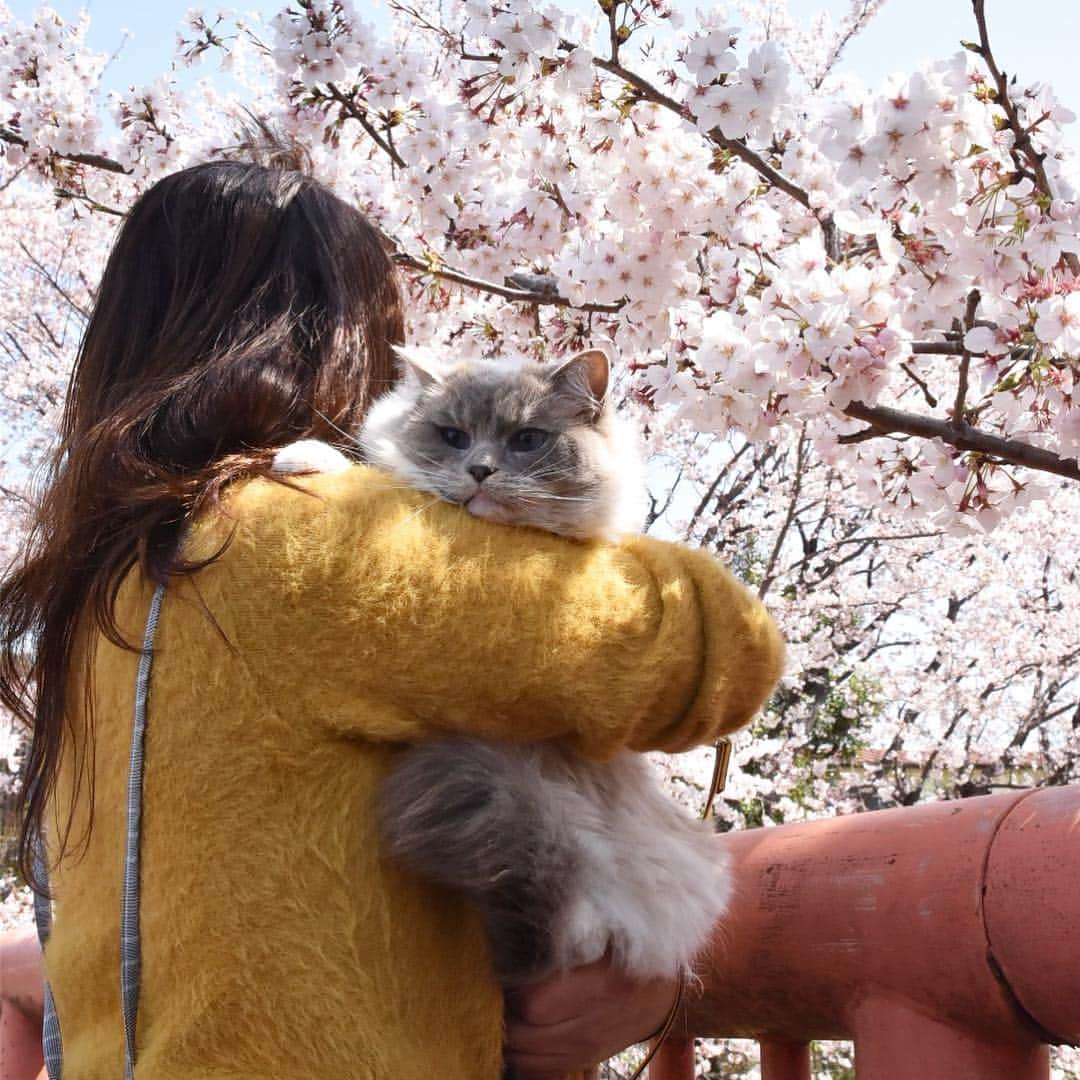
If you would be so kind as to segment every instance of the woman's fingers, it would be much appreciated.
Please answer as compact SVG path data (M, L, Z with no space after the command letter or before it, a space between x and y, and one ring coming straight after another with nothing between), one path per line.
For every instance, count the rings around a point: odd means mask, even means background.
M533 986L512 992L507 999L506 1059L519 1075L536 1074L536 1080L546 1071L556 1075L572 1070L588 1067L655 1033L663 1024L678 990L678 978L636 979L615 970L607 956L600 961L558 975Z

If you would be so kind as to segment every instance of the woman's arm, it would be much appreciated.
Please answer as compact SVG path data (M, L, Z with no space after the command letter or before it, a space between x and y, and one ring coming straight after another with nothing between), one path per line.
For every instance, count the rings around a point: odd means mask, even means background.
M530 529L497 526L398 485L373 469L357 468L305 481L312 495L267 482L249 483L234 500L235 534L227 555L197 576L200 594L272 701L285 701L344 733L407 743L454 731L524 740L569 736L582 752L602 758L622 748L680 751L743 725L766 699L780 673L783 645L760 602L707 554L638 537L621 545L578 543Z

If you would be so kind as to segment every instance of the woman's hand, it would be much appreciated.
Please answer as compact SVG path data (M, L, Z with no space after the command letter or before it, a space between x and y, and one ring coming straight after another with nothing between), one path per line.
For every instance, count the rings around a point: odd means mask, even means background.
M515 1080L556 1080L568 1072L590 1067L633 1044L647 1039L662 1027L678 991L678 977L637 980L614 970L608 957L507 995L506 1063L514 1068Z

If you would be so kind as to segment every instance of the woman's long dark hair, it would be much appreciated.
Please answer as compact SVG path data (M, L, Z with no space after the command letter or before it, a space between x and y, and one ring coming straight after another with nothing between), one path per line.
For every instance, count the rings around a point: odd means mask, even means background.
M338 442L337 429L355 430L372 397L395 380L391 346L403 340L401 303L393 268L375 229L356 211L301 171L222 160L183 170L156 183L131 207L111 253L72 374L57 447L23 555L0 586L0 702L33 731L21 779L19 862L26 879L38 886L31 856L55 782L64 741L77 748L76 795L84 783L93 805L93 715L83 710L85 730L74 730L71 669L79 627L87 617L111 640L125 646L113 613L121 580L137 562L152 581L198 569L178 559L178 541L183 522L218 499L226 485L240 477L267 472L273 449L305 436ZM54 855L67 849L69 828L50 840ZM89 701L89 655L83 684Z

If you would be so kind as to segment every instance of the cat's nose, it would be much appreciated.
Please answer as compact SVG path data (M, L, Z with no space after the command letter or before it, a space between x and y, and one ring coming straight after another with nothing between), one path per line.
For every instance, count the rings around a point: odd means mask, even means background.
M497 470L489 465L479 464L468 466L467 470L477 483L481 483Z

